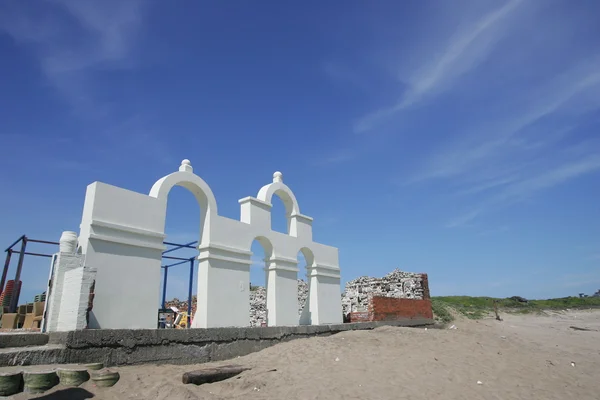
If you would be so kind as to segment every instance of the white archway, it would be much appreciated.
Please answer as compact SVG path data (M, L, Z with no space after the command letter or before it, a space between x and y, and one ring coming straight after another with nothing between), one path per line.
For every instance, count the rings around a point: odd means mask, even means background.
M283 202L285 209L287 224L287 234L291 234L292 226L292 216L296 215L300 215L300 210L297 199L291 189L283 183L283 176L281 172L278 171L273 174L273 183L264 186L258 191L257 198L265 203L272 204L272 200L273 196L278 196Z
M160 300L161 262L164 247L167 200L170 190L175 186L181 186L191 191L200 205L201 213L198 264L198 308L193 320L193 327L248 326L251 247L253 240L258 239L269 256L266 266L269 289L270 325L298 325L297 279L298 251L302 250L311 266L307 266L311 290L309 305L310 324L342 323L338 249L314 242L312 238L312 218L301 214L297 199L289 187L283 183L283 175L277 171L273 176L273 182L260 188L257 198L249 197L240 200L241 216L239 221L218 215L217 203L214 195L207 183L194 173L190 161L184 160L177 171L158 180L146 195L98 182L88 185L79 238L86 265L96 270L96 294L93 311L95 324L91 324L91 328L155 328L157 323L157 306ZM288 235L271 230L271 202L273 194L279 196L284 203L289 223Z
M166 207L169 193L174 186L180 186L189 190L195 197L198 202L201 211L200 218L200 227L199 244L207 242L208 227L212 216L218 215L217 203L214 195L208 184L197 175L193 174L193 167L188 159L182 161L179 171L168 175L158 180L152 187L148 196L155 198L164 205L166 215Z

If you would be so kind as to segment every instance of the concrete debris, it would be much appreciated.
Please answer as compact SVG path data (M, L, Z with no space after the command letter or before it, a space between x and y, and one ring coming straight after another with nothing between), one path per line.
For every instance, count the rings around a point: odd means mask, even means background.
M260 326L264 323L266 323L267 318L266 295L266 289L260 285L252 288L250 295L250 326ZM301 279L298 279L298 315L300 316L308 298L308 283Z
M370 297L374 296L414 299L420 300L428 296L428 292L423 281L424 274L407 272L396 269L381 278L363 276L346 283L345 290L341 295L342 299L343 314L347 315L351 312L362 312L367 311ZM261 286L251 286L250 293L250 327L262 326L267 322L266 288ZM308 283L298 278L298 311L299 317L307 302L309 293ZM167 307L175 307L187 311L187 301L181 301L176 298L166 304ZM194 316L196 307L196 296L193 296L192 307Z
M370 297L375 295L385 297L415 299L424 299L423 274L418 273L404 272L398 269L394 270L382 278L377 278L365 276L355 279L346 283L345 287L345 291L342 295L343 314L346 315L351 312L362 312L367 311Z

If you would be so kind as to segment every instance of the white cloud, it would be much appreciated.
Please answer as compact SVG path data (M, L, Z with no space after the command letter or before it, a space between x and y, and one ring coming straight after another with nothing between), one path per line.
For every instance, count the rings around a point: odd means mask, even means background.
M584 158L571 160L560 163L550 169L537 171L526 176L521 179L508 182L495 192L492 193L478 204L476 211L472 211L454 218L445 225L451 228L463 226L471 222L480 216L485 212L512 204L528 200L541 191L548 190L573 179L579 178L585 175L595 173L600 171L600 150Z
M510 0L500 7L489 12L470 24L466 29L461 29L454 33L446 44L439 57L432 56L435 52L432 47L426 62L408 77L407 82L409 87L398 102L392 106L375 111L360 119L355 126L355 131L359 133L371 130L385 119L423 100L427 97L441 92L450 88L457 78L478 67L486 58L492 50L494 46L507 32L511 26L507 19L518 7L523 0Z
M557 113L568 106L570 101L578 101L578 95L584 95L595 94L587 97L586 109L597 108L600 104L600 74L592 69L594 64L586 61L582 65L578 65L566 74L555 79L543 87L532 91L532 95L525 99L517 102L506 115L486 121L486 125L478 127L468 134L460 136L455 143L444 149L435 153L427 160L425 165L411 180L416 181L436 178L446 178L472 172L477 165L488 163L491 158L499 158L508 159L510 155L518 151L535 149L532 147L525 148L520 141L516 147L511 140L526 128L540 121L544 118ZM544 137L540 140L558 139L563 137L573 129L571 125L567 128L560 127L544 131ZM527 103L528 107L522 107L521 103ZM577 111L570 111L572 117ZM543 147L539 141L538 147Z
M129 154L133 151L164 164L172 164L176 162L169 150L169 144L153 127L151 115L142 110L132 110L110 93L111 86L100 87L99 80L103 73L135 68L138 62L136 50L144 27L144 16L150 2L142 0L106 0L101 2L90 0L50 0L45 2L4 2L0 4L0 33L6 33L19 45L28 50L43 76L65 102L68 110L86 125L78 140L85 140L89 148L105 159L120 159L115 153ZM93 163L93 156L81 163Z
M497 201L517 201L525 199L542 190L551 188L572 179L580 177L580 176L600 170L600 154L596 154L583 159L570 162L559 165L551 170L539 173L531 177L512 184L508 186L494 198Z
M137 35L142 25L142 13L145 3L141 0L118 1L110 0L99 2L88 0L69 1L65 0L54 0L45 3L27 4L23 2L5 2L0 9L0 31L6 32L18 43L28 46L39 63L40 69L52 85L56 87L74 108L79 112L98 114L99 110L95 110L99 105L89 93L90 81L95 71L127 67L132 61L131 52L135 45Z
M447 222L445 226L448 228L453 228L466 225L477 218L481 214L482 210L478 208L469 211Z
M345 162L350 161L356 158L357 154L354 150L347 148L339 149L334 151L329 155L318 158L310 161L313 166L323 166L339 164Z
M397 106L398 110L411 105L420 100L429 93L435 92L447 86L459 76L477 67L491 49L493 45L510 25L507 23L495 30L503 19L511 14L523 0L510 0L501 7L485 15L466 30L457 32L450 40L443 54L432 62L423 66L410 80L411 86L408 92ZM485 37L487 32L491 36ZM483 43L477 42L483 39Z
M489 229L481 231L478 235L479 236L486 236L498 234L502 233L507 232L509 231L509 227L505 225L506 226L501 226L497 228Z

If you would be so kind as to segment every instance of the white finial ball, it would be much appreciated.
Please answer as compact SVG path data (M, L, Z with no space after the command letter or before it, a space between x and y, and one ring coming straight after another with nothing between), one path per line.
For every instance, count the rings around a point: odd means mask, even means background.
M282 180L283 174L281 172L277 171L273 174L273 181L276 182L282 182Z
M185 160L182 160L180 168L179 166L179 171L189 172L193 172L193 169L189 160L188 159L183 159Z

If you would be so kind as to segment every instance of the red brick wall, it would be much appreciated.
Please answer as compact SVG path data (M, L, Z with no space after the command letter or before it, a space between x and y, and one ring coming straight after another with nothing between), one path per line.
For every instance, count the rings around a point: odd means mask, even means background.
M401 299L395 298L375 296L370 299L369 307L367 312L352 312L349 316L350 322L384 321L421 318L433 319L433 314L430 299L417 300L413 299Z
M371 317L369 312L351 312L349 316L350 321L348 322L367 322L371 321Z
M405 319L424 318L433 319L433 314L430 299L417 300L413 299L402 299L386 297L373 297L369 305L370 321L400 320Z

